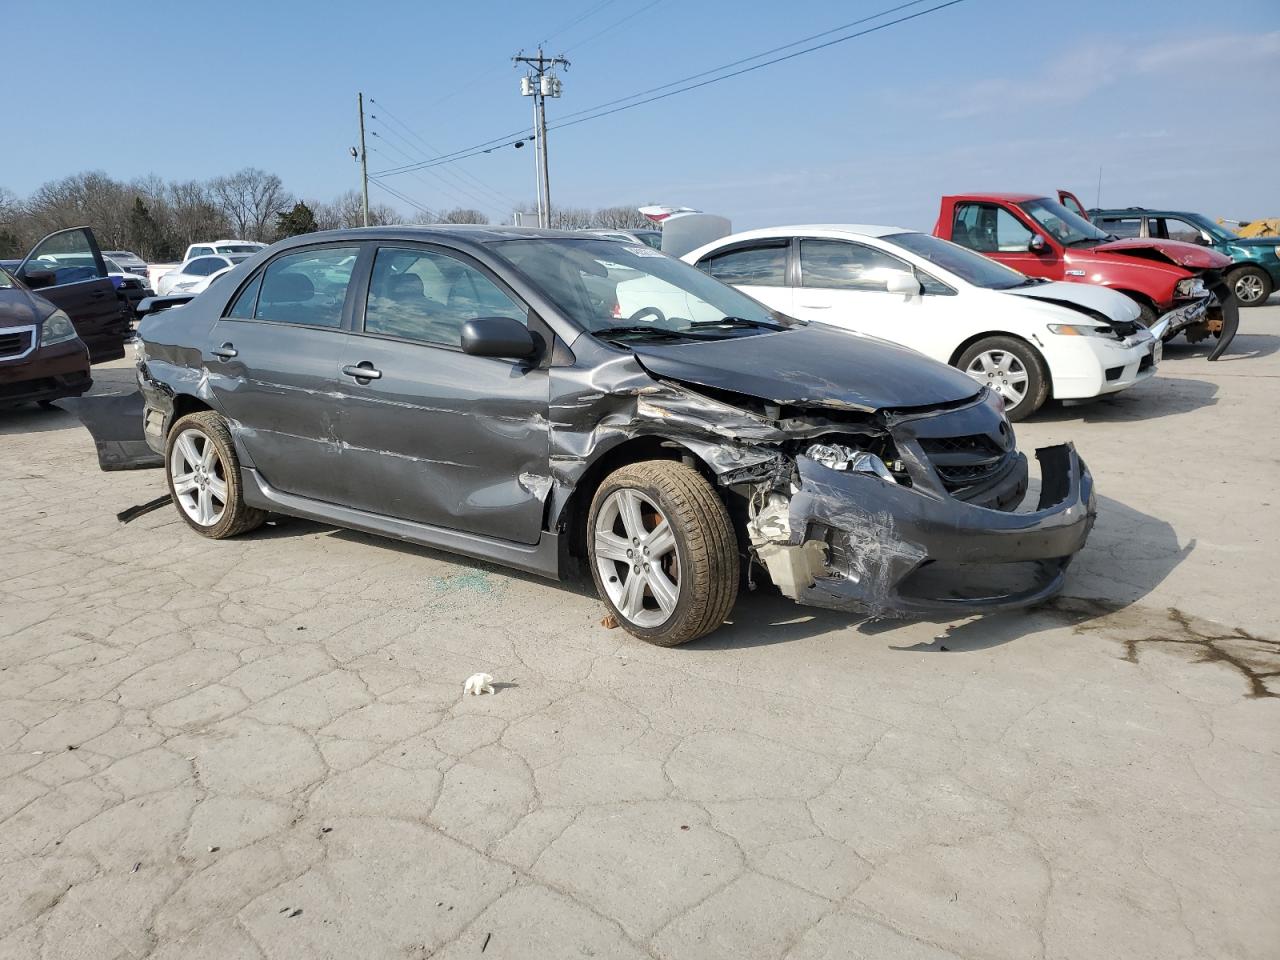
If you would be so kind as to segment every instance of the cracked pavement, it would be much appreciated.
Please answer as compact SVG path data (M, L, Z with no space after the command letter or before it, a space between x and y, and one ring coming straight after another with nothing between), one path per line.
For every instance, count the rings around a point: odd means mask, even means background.
M1227 359L1208 365L1204 350L1174 343L1157 379L1092 407L1053 410L1018 429L1023 449L1073 438L1099 482L1099 524L1069 576L1068 597L1039 612L950 622L865 624L761 594L742 598L729 627L684 649L656 649L599 624L604 611L582 583L559 585L436 552L293 520L218 544L194 535L169 505L122 526L114 514L163 492L160 472L100 473L87 435L69 415L30 407L0 415L0 958L565 958L1114 958L1271 958L1280 934L1280 600L1274 590L1280 436L1274 429L1280 362L1280 306L1243 311L1242 332ZM99 393L129 389L131 367L121 361L95 370ZM462 681L479 670L495 676L496 695L463 698Z

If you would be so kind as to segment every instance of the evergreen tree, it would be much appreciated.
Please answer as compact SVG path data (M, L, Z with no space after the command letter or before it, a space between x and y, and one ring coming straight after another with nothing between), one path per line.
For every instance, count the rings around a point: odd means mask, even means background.
M310 207L302 201L298 201L289 212L276 213L276 239L281 239L313 232L318 229L314 213Z

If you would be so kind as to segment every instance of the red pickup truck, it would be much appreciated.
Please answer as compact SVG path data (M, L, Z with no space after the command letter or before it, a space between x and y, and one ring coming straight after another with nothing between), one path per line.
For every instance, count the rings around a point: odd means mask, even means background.
M1030 194L992 193L944 196L933 235L969 248L1033 277L1104 285L1130 296L1140 305L1143 321L1166 340L1183 331L1193 343L1214 334L1219 339L1208 359L1215 360L1226 350L1238 326L1238 307L1223 275L1232 262L1225 255L1187 242L1146 238L1116 239L1088 221L1078 200L1067 191L1059 191L1058 199Z

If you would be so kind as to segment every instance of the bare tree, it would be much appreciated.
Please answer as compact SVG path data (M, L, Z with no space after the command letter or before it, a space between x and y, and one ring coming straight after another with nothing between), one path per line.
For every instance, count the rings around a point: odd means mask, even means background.
M480 211L469 208L456 208L439 213L438 222L446 224L486 224L490 222L488 217Z
M625 230L647 228L652 228L653 224L633 206L616 206L598 209L594 215L594 225L606 229L618 229Z
M231 226L217 204L209 186L198 181L189 181L170 184L167 192L169 232L173 239L173 246L184 248L192 243L212 239L231 232Z
M247 167L231 175L216 178L208 184L212 198L235 232L237 238L261 241L267 240L276 214L281 210L292 206L292 200L279 177L256 168Z
M331 203L318 202L311 205L315 213L316 221L319 229L339 229L363 226L362 199L359 191L351 190L340 195ZM404 218L393 208L385 204L373 203L369 209L369 225L374 226L404 222Z

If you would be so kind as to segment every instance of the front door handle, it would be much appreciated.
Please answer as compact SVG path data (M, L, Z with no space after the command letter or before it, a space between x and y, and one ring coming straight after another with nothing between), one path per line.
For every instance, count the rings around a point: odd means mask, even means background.
M211 354L215 357L224 360L229 360L234 358L238 355L238 351L236 350L231 342L225 342L218 348L211 350Z
M342 367L342 373L357 380L370 380L379 379L383 376L381 371L373 367L371 363L366 360L357 365L349 365Z
M832 306L829 304L803 303L799 305L805 309L828 309Z

